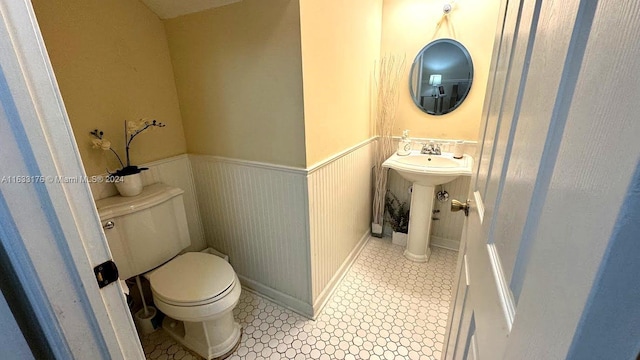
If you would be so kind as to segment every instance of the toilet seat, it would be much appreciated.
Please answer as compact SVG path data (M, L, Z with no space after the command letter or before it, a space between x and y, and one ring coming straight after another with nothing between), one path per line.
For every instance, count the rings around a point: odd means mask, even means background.
M237 276L230 264L221 258L211 254L195 252L189 252L178 256L159 268L147 274L156 306L172 318L185 321L202 321L214 318L229 307L233 307L238 301L241 289Z
M241 288L239 281L236 281L224 296L220 296L214 301L209 303L197 305L190 305L186 304L176 305L165 302L154 294L154 302L157 308L165 314L170 317L177 320L192 322L204 322L214 320L223 316L234 308L240 300Z
M230 291L236 279L235 273L231 265L221 258L211 254L196 252L189 252L178 256L159 268L148 274L154 296L166 303L178 306L196 306L214 302Z

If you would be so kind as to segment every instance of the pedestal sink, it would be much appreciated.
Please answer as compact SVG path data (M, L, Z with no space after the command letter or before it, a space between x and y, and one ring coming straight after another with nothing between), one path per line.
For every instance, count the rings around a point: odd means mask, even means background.
M439 155L433 155L421 154L419 150L414 150L409 155L401 156L394 154L383 163L383 167L394 169L406 180L413 182L407 244L404 254L409 260L420 262L428 261L430 254L429 241L435 186L453 181L460 176L470 176L473 162L472 158L466 154L460 159L454 159L452 153L443 153Z

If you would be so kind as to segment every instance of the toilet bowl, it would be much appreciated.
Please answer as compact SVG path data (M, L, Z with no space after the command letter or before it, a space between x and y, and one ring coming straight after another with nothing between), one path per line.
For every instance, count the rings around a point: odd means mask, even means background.
M115 196L99 200L96 204L114 260L118 267L120 277L124 279L143 274L150 282L155 306L167 316L163 322L163 328L179 342L189 349L207 359L224 358L239 344L241 335L240 326L233 318L233 309L238 303L241 291L239 280L231 265L214 254L190 252L178 255L191 244L181 189L158 183L145 187L140 195L129 197Z
M168 316L163 323L163 327L173 338L207 359L220 358L232 352L241 339L241 326L233 319L233 309L238 303L241 291L240 283L231 265L217 256L205 253L189 252L178 256L162 266L146 274L150 282L155 306Z

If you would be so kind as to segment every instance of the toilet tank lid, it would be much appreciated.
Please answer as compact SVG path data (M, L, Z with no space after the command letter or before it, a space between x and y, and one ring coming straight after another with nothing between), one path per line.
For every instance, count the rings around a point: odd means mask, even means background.
M104 220L125 215L152 207L184 193L182 189L164 184L160 183L145 186L141 194L131 197L113 196L96 201L96 205L101 220Z

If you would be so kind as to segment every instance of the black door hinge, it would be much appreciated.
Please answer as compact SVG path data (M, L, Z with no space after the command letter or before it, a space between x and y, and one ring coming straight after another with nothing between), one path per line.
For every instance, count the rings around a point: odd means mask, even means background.
M105 262L95 267L94 266L94 271L99 288L102 288L115 281L117 281L119 276L117 266L111 259Z

